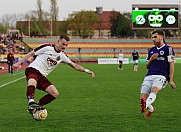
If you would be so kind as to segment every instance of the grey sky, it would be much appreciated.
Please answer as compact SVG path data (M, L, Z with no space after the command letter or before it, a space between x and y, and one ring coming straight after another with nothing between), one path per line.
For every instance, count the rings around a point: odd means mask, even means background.
M133 4L180 4L181 2L178 0L56 0L58 1L59 13L59 20L63 20L63 19L68 17L68 14L72 13L74 11L86 10L90 10L95 11L96 7L98 6L102 6L104 11L110 11L114 9L114 10L122 12L131 12L132 3ZM32 10L36 10L37 8L37 0L0 0L1 1L0 16L7 14L14 14L12 13L18 14L25 13ZM42 8L47 11L51 10L50 9L50 0L42 0Z

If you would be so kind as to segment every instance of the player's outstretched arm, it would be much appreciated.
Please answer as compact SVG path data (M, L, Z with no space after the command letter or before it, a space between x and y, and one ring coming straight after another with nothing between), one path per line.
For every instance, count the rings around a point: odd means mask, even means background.
M92 78L95 78L95 76L94 72L83 67L75 63L71 62L70 64L69 62L69 66L70 66L76 70L78 71L85 72L92 75Z
M176 87L176 85L173 80L174 76L174 61L170 61L172 62L169 62L170 66L170 81L169 82L172 88L175 89Z
M30 57L34 55L34 51L32 51L27 54L19 61L13 65L14 68L18 68L21 64L22 63L26 60L30 58Z

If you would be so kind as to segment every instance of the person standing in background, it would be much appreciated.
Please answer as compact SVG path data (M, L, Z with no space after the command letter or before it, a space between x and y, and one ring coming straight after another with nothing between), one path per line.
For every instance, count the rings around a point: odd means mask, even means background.
M118 70L123 70L122 65L123 65L124 55L122 52L122 50L120 50L120 53L118 55L118 59L119 63Z
M132 53L133 62L134 68L134 72L137 72L138 70L138 64L139 54L134 48L134 51Z
M7 57L8 69L8 73L14 74L13 73L13 64L15 60L13 50L11 47L9 50L9 54L8 52Z

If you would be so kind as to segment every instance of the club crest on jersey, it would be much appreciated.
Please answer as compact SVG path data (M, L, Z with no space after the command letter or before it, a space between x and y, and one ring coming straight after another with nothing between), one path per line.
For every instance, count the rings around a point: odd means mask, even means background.
M60 60L60 56L59 55L56 59L58 62Z
M48 57L47 60L48 63L52 66L57 64L57 61L54 60Z
M164 55L164 51L160 51L160 55Z

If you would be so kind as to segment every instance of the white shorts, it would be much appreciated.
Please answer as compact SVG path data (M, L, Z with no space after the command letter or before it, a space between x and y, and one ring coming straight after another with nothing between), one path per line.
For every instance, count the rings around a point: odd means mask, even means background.
M117 60L124 62L122 61L125 59L121 58Z
M156 87L160 89L161 90L163 88L165 88L168 82L167 83L166 77L165 77L161 75L149 75L151 76L146 76L143 81L140 91L142 92L140 93L150 94L151 90L151 88L155 86Z
M133 64L138 64L138 60L135 60L134 59Z

